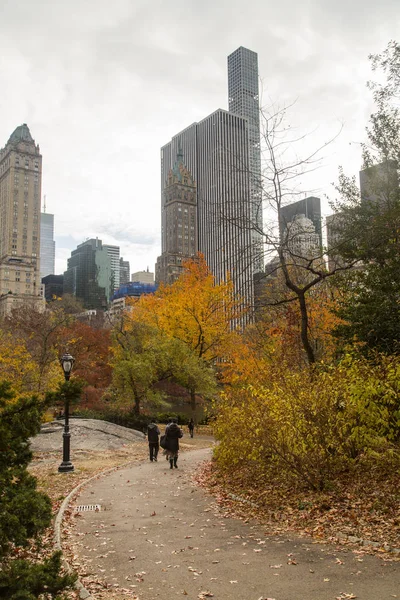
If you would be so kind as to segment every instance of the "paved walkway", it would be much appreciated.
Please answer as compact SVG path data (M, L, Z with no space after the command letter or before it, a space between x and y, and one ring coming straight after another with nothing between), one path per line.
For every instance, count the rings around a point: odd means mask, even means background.
M400 597L400 563L385 561L357 550L320 544L305 538L269 536L264 527L221 516L210 497L192 484L191 475L199 462L209 457L209 450L197 450L181 454L178 469L171 470L162 455L157 463L147 463L117 471L91 483L78 497L75 504L101 504L101 512L84 512L77 520L72 538L76 554L88 573L96 572L109 583L136 592L140 600L168 600L185 597L189 600L212 597L216 600L329 600L356 598L360 600L387 600Z

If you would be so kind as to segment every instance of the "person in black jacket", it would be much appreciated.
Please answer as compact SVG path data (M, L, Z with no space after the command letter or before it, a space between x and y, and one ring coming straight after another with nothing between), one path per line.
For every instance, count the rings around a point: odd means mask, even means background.
M177 464L179 449L179 440L183 435L182 429L177 425L177 419L172 419L172 423L168 425L165 431L166 441L166 449L167 457L170 463L170 469L173 469L173 467L178 468Z
M193 438L194 430L194 422L193 418L191 418L188 424L188 428L190 435L191 438Z
M153 459L156 463L159 450L159 440L160 430L153 419L148 426L147 431L147 435L149 446L150 457L150 461L153 462Z

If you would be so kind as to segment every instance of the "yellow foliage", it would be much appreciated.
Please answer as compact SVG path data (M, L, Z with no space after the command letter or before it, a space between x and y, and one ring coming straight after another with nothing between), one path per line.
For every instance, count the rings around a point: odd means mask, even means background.
M209 362L223 355L230 338L232 332L245 310L240 299L235 296L232 281L217 283L209 270L203 257L199 255L198 260L185 263L185 270L179 279L171 285L161 285L158 291L153 295L143 296L135 303L125 326L129 329L129 321L144 323L156 328L160 333L168 337L182 341L201 358Z
M10 382L17 395L26 392L30 392L36 387L38 378L37 369L36 365L26 348L25 344L20 341L16 342L13 336L9 333L0 330L0 380L6 380Z
M348 355L338 364L313 370L270 370L267 377L256 375L252 384L246 375L241 382L239 377L235 386L227 387L216 404L217 417L215 424L215 433L220 442L216 450L216 458L220 468L229 470L234 465L245 465L248 476L273 478L284 477L288 480L295 480L315 489L321 489L339 473L348 467L349 463L366 453L398 448L400 439L400 357L377 356L374 363Z

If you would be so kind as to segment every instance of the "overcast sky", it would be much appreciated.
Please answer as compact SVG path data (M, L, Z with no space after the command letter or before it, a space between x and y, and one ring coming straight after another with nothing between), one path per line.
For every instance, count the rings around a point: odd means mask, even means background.
M227 108L226 56L241 45L258 52L264 102L281 104L295 102L288 115L293 126L310 132L309 143L314 147L329 139L344 125L339 138L325 150L323 166L303 183L305 193L336 196L331 185L341 163L349 174L357 174L360 166L360 146L371 109L370 94L365 85L371 74L367 54L382 51L390 39L400 39L400 0L279 0L111 0L0 0L0 146L4 146L14 128L26 122L43 155L43 193L47 198L47 212L55 214L56 254L56 273L63 273L71 250L87 238L98 236L105 243L120 245L122 256L130 261L132 272L153 267L160 250L160 147L182 129L219 108ZM324 201L324 213L330 212Z

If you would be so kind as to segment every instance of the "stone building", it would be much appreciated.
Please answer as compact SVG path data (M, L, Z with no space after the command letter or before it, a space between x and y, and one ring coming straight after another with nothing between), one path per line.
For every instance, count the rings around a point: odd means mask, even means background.
M174 166L170 169L165 183L163 208L164 212L163 227L163 253L157 260L156 269L156 283L163 282L169 284L178 279L183 269L183 263L195 257L197 249L197 208L196 185L190 172L184 164L182 149L179 148Z
M44 310L45 304L41 290L40 267L40 212L42 161L39 145L35 144L27 125L23 124L17 127L8 140L4 148L0 149L0 316L7 314L14 308L27 304L39 310Z

